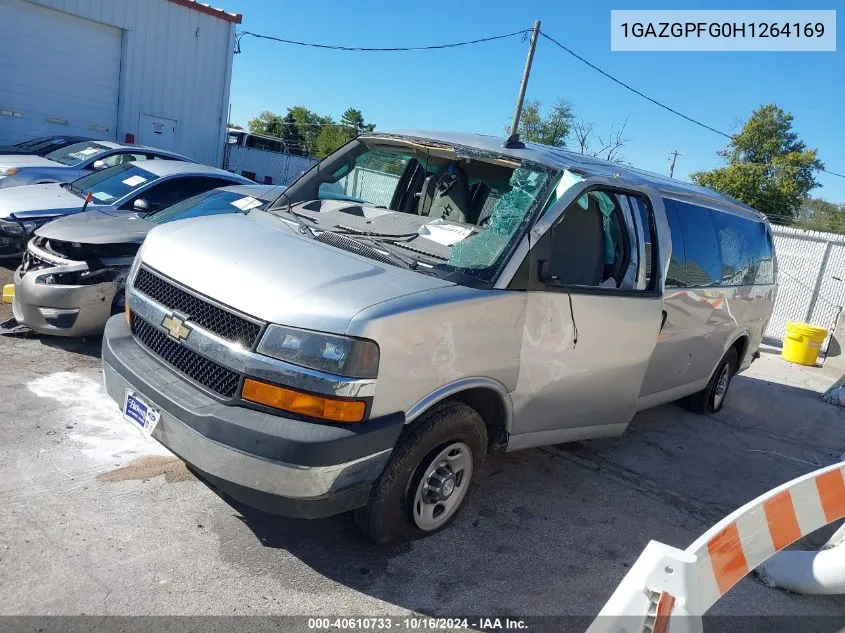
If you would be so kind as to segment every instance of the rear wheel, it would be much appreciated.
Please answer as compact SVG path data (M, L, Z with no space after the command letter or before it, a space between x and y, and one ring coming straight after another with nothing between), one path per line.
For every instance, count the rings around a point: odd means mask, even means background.
M685 407L694 412L704 414L717 412L721 410L733 377L738 366L738 355L735 348L731 348L722 359L713 374L705 389L688 397L684 402Z
M380 478L375 483L367 505L355 512L356 523L365 535L378 544L398 543L434 533L444 528L454 519L465 502L474 479L486 456L487 438L485 426L477 411L462 403L455 402L442 405L425 414L415 427L398 445Z

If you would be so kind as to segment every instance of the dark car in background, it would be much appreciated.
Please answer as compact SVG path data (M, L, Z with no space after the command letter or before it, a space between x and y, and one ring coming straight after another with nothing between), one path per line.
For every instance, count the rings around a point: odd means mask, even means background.
M76 136L61 135L55 136L40 137L12 145L0 145L0 156L21 155L30 155L45 156L51 152L58 150L73 144L95 140L86 137Z

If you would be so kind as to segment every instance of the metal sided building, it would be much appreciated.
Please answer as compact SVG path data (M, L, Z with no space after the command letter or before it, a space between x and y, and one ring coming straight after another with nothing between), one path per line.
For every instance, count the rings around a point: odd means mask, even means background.
M15 143L35 137L67 134L143 144L179 152L199 162L220 166L225 138L236 23L240 24L242 16L190 0L0 0L0 145Z

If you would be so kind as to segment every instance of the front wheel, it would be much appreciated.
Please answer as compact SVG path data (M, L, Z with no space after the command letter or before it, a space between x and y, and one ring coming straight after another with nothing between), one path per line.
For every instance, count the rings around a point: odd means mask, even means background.
M738 355L735 348L731 348L722 359L713 374L705 389L688 397L684 404L691 411L703 414L717 412L721 410L733 377L738 367Z
M486 456L487 436L484 422L476 411L463 403L449 402L425 414L407 436L399 442L384 471L374 485L367 505L356 511L355 518L359 527L366 536L378 544L398 543L435 533L450 524L464 504L474 479Z

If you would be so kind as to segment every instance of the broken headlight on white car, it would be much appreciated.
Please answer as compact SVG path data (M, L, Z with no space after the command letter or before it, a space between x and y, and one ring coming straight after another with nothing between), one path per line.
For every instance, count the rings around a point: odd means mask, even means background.
M280 360L312 369L342 376L358 378L376 378L379 361L379 347L374 341L271 324L267 329L258 346L257 352Z
M79 271L58 273L54 272L41 275L35 278L35 284L58 285L92 285L96 284L116 281L123 277L118 269L112 268L106 268L93 271Z

